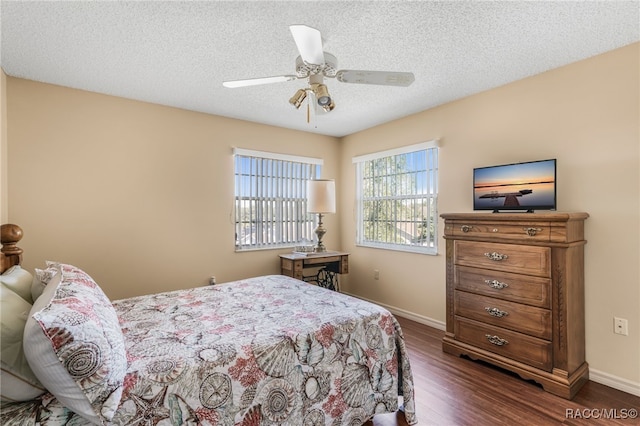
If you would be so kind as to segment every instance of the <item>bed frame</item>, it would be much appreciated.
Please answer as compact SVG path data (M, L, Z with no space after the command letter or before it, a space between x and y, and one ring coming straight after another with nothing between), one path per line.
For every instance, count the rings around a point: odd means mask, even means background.
M0 250L0 273L2 273L13 266L21 264L23 250L16 245L23 238L23 231L18 225L12 224L4 224L0 226L0 242L2 243L2 247Z

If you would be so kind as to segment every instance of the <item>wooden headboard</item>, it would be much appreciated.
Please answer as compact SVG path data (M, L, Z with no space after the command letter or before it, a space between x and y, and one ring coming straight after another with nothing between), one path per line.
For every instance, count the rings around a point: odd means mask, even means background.
M2 243L2 247L0 250L0 273L4 272L12 266L21 264L23 250L16 245L23 238L23 231L18 225L10 224L4 224L0 226L0 242Z

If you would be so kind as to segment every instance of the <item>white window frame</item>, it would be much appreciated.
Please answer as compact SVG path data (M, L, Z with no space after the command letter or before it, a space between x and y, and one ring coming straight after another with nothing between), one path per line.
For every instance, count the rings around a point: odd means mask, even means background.
M319 178L323 163L322 159L238 148L234 148L234 209L235 251L242 251L285 248L297 246L304 240L313 241L313 231L317 225L317 217L307 212L307 180ZM241 203L248 207L240 209Z
M357 218L356 245L359 246L436 255L438 250L437 237L438 217L437 211L438 183L438 140L429 141L397 148L354 157L352 161L356 167L356 204ZM372 192L385 189L383 184L375 186L374 179L369 178L375 187L365 185L364 168L376 164L380 166L379 159L395 166L398 159L405 154L416 153L425 150L425 165L419 169L391 172L385 176L377 176L381 179L395 177L394 185L399 185L399 174L412 175L407 177L414 187L410 189L410 185L405 185L403 191L392 193L381 194L363 194L365 190ZM365 205L378 202L387 206L401 203L412 206L410 209L401 211L393 208L386 210L388 216L386 229L392 229L383 231L387 237L385 241L367 236L366 224L370 233L377 232L378 220L365 221ZM418 228L422 229L421 240L414 239ZM426 210L426 217L416 213ZM416 184L420 178L420 185ZM413 209L413 215L409 214Z

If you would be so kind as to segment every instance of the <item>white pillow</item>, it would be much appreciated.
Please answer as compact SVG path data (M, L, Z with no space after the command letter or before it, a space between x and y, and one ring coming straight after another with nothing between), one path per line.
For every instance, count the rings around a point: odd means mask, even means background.
M40 297L35 301L25 328L24 337L25 350L30 366L40 381L62 404L92 423L101 424L112 419L120 402L127 365L124 341L116 312L109 300L91 277L75 266L60 264L60 271L49 283Z
M0 307L1 345L0 356L1 360L0 385L0 399L2 403L20 401L27 401L35 398L46 391L30 368L24 353L23 344L23 334L28 315L32 305L3 284L0 284Z
M34 302L31 294L32 276L30 272L24 269L22 269L20 265L15 265L5 271L0 277L0 282L17 294L30 304Z

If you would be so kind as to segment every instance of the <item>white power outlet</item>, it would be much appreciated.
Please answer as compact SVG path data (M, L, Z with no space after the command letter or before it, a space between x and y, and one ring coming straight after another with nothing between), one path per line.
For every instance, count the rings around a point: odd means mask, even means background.
M622 318L614 317L614 333L617 334L628 336L628 320Z
M215 285L216 283L216 277L214 276L210 276L209 280L209 284L211 285Z
M380 271L377 269L376 269L372 272L374 272L374 280L379 280L380 278Z

